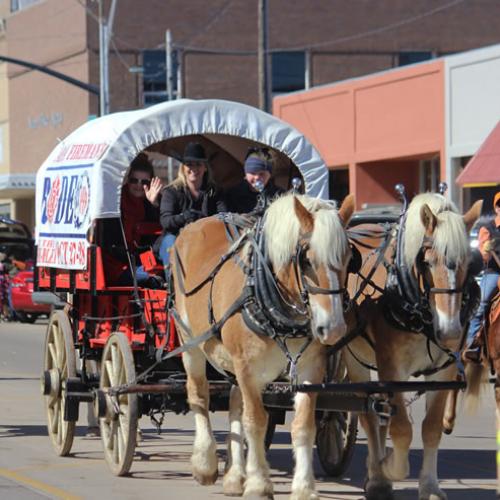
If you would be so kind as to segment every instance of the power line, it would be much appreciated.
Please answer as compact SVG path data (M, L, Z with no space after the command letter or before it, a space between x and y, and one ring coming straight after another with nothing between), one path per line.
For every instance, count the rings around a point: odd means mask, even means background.
M455 0L449 3L409 18L377 28L368 31L331 40L304 45L288 47L282 47L272 48L267 51L270 53L276 52L299 51L305 51L316 48L347 42L382 33L410 24L448 9L465 2L467 0ZM174 44L175 47L188 51L203 53L238 55L255 55L257 52L219 49L214 49L203 47L190 46ZM163 44L157 47L164 46Z
M199 32L195 33L186 43L187 44L191 43L198 38L207 32L221 17L225 14L233 0L227 0L227 2L223 5L221 9L215 13L211 20L209 20L204 29Z
M454 1L423 13L385 26L354 35L347 36L332 40L302 46L279 48L273 49L273 51L290 51L307 50L333 44L343 43L347 41L351 41L378 34L407 25L433 15L439 12L446 10L466 1L467 0L454 0Z
M80 0L75 0L78 4L86 10L87 14L91 17L98 23L100 22L100 20L98 16L84 3Z
M110 43L112 46L113 50L117 56L122 65L129 71L132 66L127 63L121 54L117 47L115 42L114 37L110 37Z

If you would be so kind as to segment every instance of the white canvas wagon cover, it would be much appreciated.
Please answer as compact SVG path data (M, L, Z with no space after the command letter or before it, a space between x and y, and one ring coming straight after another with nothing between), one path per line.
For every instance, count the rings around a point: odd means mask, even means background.
M119 217L122 184L130 163L140 152L154 144L171 139L194 135L208 137L222 149L231 149L231 140L244 139L269 146L285 155L300 171L304 180L307 194L323 198L328 198L328 173L323 161L316 150L300 132L278 118L252 107L239 103L221 100L194 100L183 99L163 103L144 109L107 115L85 123L58 144L38 171L36 185L36 225L37 265L66 269L85 269L87 260L88 231L94 219Z

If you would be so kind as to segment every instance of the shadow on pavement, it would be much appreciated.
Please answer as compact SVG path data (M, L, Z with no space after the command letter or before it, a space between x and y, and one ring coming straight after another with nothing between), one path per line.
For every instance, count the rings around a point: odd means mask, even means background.
M48 438L47 426L43 425L0 425L0 438L6 438L22 436L47 436Z
M17 377L4 377L0 376L0 382L3 381L22 381L20 380L27 381L39 381L40 379L40 377L25 377L21 376Z

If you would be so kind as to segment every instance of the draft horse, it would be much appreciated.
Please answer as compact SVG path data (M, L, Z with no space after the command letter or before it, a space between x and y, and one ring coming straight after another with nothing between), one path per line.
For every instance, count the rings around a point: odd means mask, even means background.
M354 382L370 380L369 367L377 367L380 381L406 381L412 376L425 375L425 380L450 381L455 379L457 372L453 353L459 350L464 334L464 327L471 312L470 292L473 280L468 271L470 255L467 233L480 214L480 202L474 206L462 217L454 205L440 194L426 193L415 196L396 229L387 230L379 251L384 254L375 263L385 262L385 268L362 282L378 294L378 299L358 292L359 316L366 319L365 333L355 338L347 347L345 352L350 380ZM368 500L393 498L392 481L405 479L409 472L408 454L412 438L412 425L408 417L403 394L396 393L388 399L397 411L384 426L375 414L360 415L360 419L368 438L368 473L366 492ZM441 436L446 392L439 391L426 393L426 412L422 427L424 453L419 482L419 499L444 499L447 495L439 488L437 476L437 454ZM364 257L362 262L375 260L369 236L361 236L356 245ZM391 451L386 450L385 441L388 429L394 446ZM360 285L359 280L350 279L349 289L354 294ZM361 275L367 277L368 271L363 264ZM363 235L363 226L356 226L356 232Z
M195 418L196 430L191 462L193 477L202 484L213 484L218 474L216 447L209 420L209 386L206 375L206 359L217 369L234 375L236 382L231 391L229 416L228 459L223 484L224 494L272 498L273 490L265 454L264 440L268 418L261 394L266 385L288 372L296 383L320 383L324 376L327 346L336 343L346 332L346 281L351 252L345 229L354 209L354 200L350 195L337 211L331 203L304 196L286 195L271 203L264 216L237 238L230 238L231 228L217 217L204 219L186 227L179 236L172 250L172 256L177 328L184 343L194 345L182 355L187 377L188 402ZM292 494L293 499L315 499L312 454L315 435L315 413L316 395L298 393L295 398L295 415L292 425L292 437L295 460ZM243 435L247 444L246 468L244 460Z

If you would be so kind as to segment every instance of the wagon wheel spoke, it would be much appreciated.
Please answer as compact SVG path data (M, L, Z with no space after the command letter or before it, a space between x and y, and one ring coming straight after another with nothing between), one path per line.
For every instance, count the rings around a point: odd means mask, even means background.
M110 450L112 449L113 438L112 435L112 421L107 421L103 424L103 428L102 437L104 442L107 449Z
M120 463L123 459L125 453L126 441L127 438L123 436L122 431L122 427L121 425L117 425L117 447L116 445L117 451L117 456Z
M52 342L48 344L48 348L50 356L50 361L48 368L52 368L56 367L57 355L56 347L55 346Z
M61 345L61 338L59 334L58 324L53 324L52 326L53 338L56 350L56 356L54 360L56 364L57 368L58 367L60 366L61 352L64 348L65 347Z
M119 385L121 382L121 372L123 363L122 362L122 356L117 347L113 345L111 349L111 363L113 371L113 385Z
M115 383L113 370L112 361L110 360L106 360L104 364L107 376L107 380L109 383L109 387L112 387L116 385Z
M51 419L50 424L52 433L56 434L57 433L59 414L59 405L55 404L52 409L51 414Z

